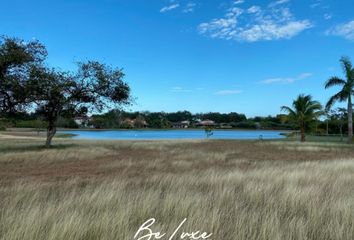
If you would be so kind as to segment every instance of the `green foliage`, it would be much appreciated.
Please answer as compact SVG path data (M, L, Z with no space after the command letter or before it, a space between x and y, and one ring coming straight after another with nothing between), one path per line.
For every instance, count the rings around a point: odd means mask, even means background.
M171 127L171 124L168 120L165 113L160 113L157 112L153 113L149 113L145 116L145 120L147 121L149 127L152 128L162 128L160 129L169 128Z
M338 77L333 77L328 80L325 84L325 89L337 86L341 88L341 90L331 97L328 101L326 105L326 110L329 111L333 105L337 102L344 102L346 101L348 105L347 109L348 115L347 113L348 123L348 143L351 143L353 139L353 112L352 97L354 93L354 69L351 62L349 58L345 57L342 57L341 62L345 76L345 80Z
M54 68L48 68L44 61L45 61L47 54L45 47L38 42L34 41L27 43L22 40L6 38L0 40L0 113L12 114L24 111L26 106L36 106L36 112L47 125L47 140L46 145L50 146L61 118L69 119L78 116L84 116L90 111L94 110L98 112L122 104L129 104L131 100L130 95L130 87L124 80L124 74L121 69L111 67L107 65L94 61L90 61L83 63L78 63L78 68L76 72L68 72L60 71ZM68 127L74 127L73 121L62 121L62 125ZM27 126L32 124L20 122L18 124L22 127Z
M120 128L125 129L133 129L133 126L127 123L122 123L120 126Z
M299 127L316 119L322 115L323 115L322 107L320 103L316 101L313 101L311 95L306 95L300 94L293 102L293 108L292 108L285 106L281 107L281 110L287 112L290 120L294 121Z
M287 112L290 120L294 122L300 130L302 136L301 140L305 142L305 132L313 122L314 122L322 115L323 115L322 107L320 103L312 100L312 96L311 95L307 95L301 94L293 102L292 108L291 108L287 106L283 106L282 105L281 110Z
M39 120L16 120L14 123L14 127L19 128L46 128L47 124L43 121Z
M14 38L2 37L0 40L0 112L2 113L15 114L13 113L24 111L29 104L34 100L30 90L30 86L29 82L31 69L35 66L42 64L47 55L47 52L45 47L37 41L32 41L26 42L22 40Z
M224 123L241 122L247 120L246 116L244 114L240 114L233 112L227 114L214 112L209 112L211 113L203 113L197 114L196 113L195 118L203 120L211 120L218 123Z
M349 100L350 100L354 92L354 69L349 59L349 58L344 57L341 59L341 63L346 77L346 79L342 79L338 77L333 77L328 80L325 84L325 89L330 88L336 86L341 87L341 90L336 94L330 98L325 107L329 110L333 105L336 101L343 102Z
M78 124L73 120L75 119L69 118L59 118L56 124L58 126L56 127L67 128L79 128Z
M145 127L145 122L149 128L156 128L160 129L171 128L173 123L185 121L195 122L196 119L207 119L215 121L219 124L223 123L228 124L231 126L236 123L242 120L246 120L245 114L231 113L226 114L218 113L205 113L193 114L187 111L181 111L168 113L160 112L127 112L119 110L113 110L106 113L99 115L93 115L90 121L90 125L94 127L99 129L106 128L141 128ZM124 122L126 119L135 120L133 126Z
M242 121L244 122L234 123L233 122L232 127L242 129L257 129L257 124L255 122L251 121Z
M166 115L166 119L171 122L177 122L189 120L190 122L193 118L193 114L188 111L180 111L172 113L167 113Z
M105 118L103 117L97 116L93 116L89 122L89 125L92 126L97 129L103 129L107 128L107 122Z

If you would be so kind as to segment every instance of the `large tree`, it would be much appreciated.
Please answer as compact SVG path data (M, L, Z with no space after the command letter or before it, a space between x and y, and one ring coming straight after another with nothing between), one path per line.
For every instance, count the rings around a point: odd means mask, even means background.
M0 113L5 114L13 114L20 111L23 111L25 107L29 105L33 99L31 99L32 95L28 91L28 85L30 70L34 66L41 65L47 56L47 52L45 47L37 41L35 40L28 42L15 38L1 37L0 40Z
M336 108L338 109L331 110L329 111L329 115L331 122L338 126L340 135L341 137L341 142L343 138L343 124L344 126L347 118L347 109L345 108Z
M312 96L311 95L307 95L301 94L293 101L292 108L287 106L282 106L280 110L285 111L289 114L289 119L294 122L295 122L301 133L301 141L304 142L306 141L306 137L305 135L307 127L308 129L309 124L315 120L321 115L323 114L321 104L317 101L312 100Z
M348 122L348 143L352 143L353 139L353 115L352 96L354 92L354 69L350 60L346 57L342 57L341 60L340 59L345 75L345 79L337 77L333 77L328 80L325 84L325 88L327 89L334 86L338 86L342 89L330 98L326 105L326 109L330 109L335 102L347 102Z
M30 81L31 88L30 91L33 95L37 108L37 112L42 115L43 119L47 122L47 134L46 147L51 146L52 139L56 133L57 129L56 123L59 117L70 117L83 116L90 112L100 112L105 109L130 102L130 89L127 83L123 81L124 75L121 69L114 69L98 62L90 61L90 62L78 64L78 71L75 73L65 72L61 72L54 69L48 69L44 67L34 67L31 72Z

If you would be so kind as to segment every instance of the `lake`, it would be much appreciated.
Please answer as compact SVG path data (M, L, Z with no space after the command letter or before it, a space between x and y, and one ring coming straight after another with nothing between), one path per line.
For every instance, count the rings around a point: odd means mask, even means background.
M174 139L206 139L206 135L204 129L195 129L191 130L113 130L101 131L91 130L87 131L83 130L63 131L65 133L76 134L73 138L78 139L109 139L132 140L151 140ZM278 139L285 138L285 136L281 135L282 131L243 130L214 130L212 135L209 139L235 139L242 140L269 139Z

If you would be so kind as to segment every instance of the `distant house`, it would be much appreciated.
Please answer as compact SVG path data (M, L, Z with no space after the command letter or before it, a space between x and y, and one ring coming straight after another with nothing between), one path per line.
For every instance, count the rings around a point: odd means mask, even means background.
M172 123L173 128L188 128L190 125L190 121L180 121L182 122Z
M76 124L80 127L87 127L90 119L87 117L76 117L74 120Z
M128 118L123 121L123 123L124 125L129 127L130 128L146 128L148 127L148 123L143 119L142 118L132 119Z
M200 121L195 124L195 126L200 127L207 127L205 126L214 127L218 125L214 122L215 121L210 120L202 120L204 121Z
M131 119L128 118L126 119L121 123L132 128L134 127L134 121Z
M146 128L148 127L148 123L146 122L144 118L140 117L137 117L137 118L133 120L134 124L134 127L137 128Z

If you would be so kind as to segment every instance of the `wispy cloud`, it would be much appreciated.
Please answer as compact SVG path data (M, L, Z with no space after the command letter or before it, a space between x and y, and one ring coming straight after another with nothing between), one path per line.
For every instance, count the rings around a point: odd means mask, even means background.
M260 13L261 12L261 8L258 6L253 6L247 9L247 11L248 13L253 14L251 13L255 14L256 13Z
M332 17L332 14L327 13L323 15L323 17L325 20L329 20L332 19L333 15Z
M214 38L240 41L253 42L265 40L290 39L303 31L312 27L312 23L308 20L296 20L289 8L285 7L282 4L289 2L284 0L274 1L272 5L265 8L256 5L247 9L243 9L238 7L233 6L228 9L222 18L217 18L199 25L198 29L199 33Z
M278 5L284 4L290 2L290 0L279 0L277 1L271 2L269 5L270 7L274 7Z
M273 78L264 80L259 82L259 83L264 84L291 84L297 81L309 78L310 77L314 75L311 73L303 73L298 76L294 77Z
M174 87L169 91L176 93L187 93L192 92L192 90L186 89L185 89L182 87L176 86L178 87Z
M163 13L173 10L179 7L180 6L179 3L174 3L172 4L171 4L160 9L160 12Z
M232 3L235 5L243 4L245 1L243 0L236 0Z
M193 2L189 2L185 7L182 12L187 13L189 13L194 12L196 5L197 4Z
M326 32L327 35L339 36L351 41L354 41L354 20L347 23L340 24L331 29L327 31Z
M233 95L242 93L242 90L222 90L215 92L214 95L224 96L229 95Z
M329 7L328 2L326 2L322 0L312 0L312 3L310 4L310 8L316 9L317 8L324 9L328 9Z

